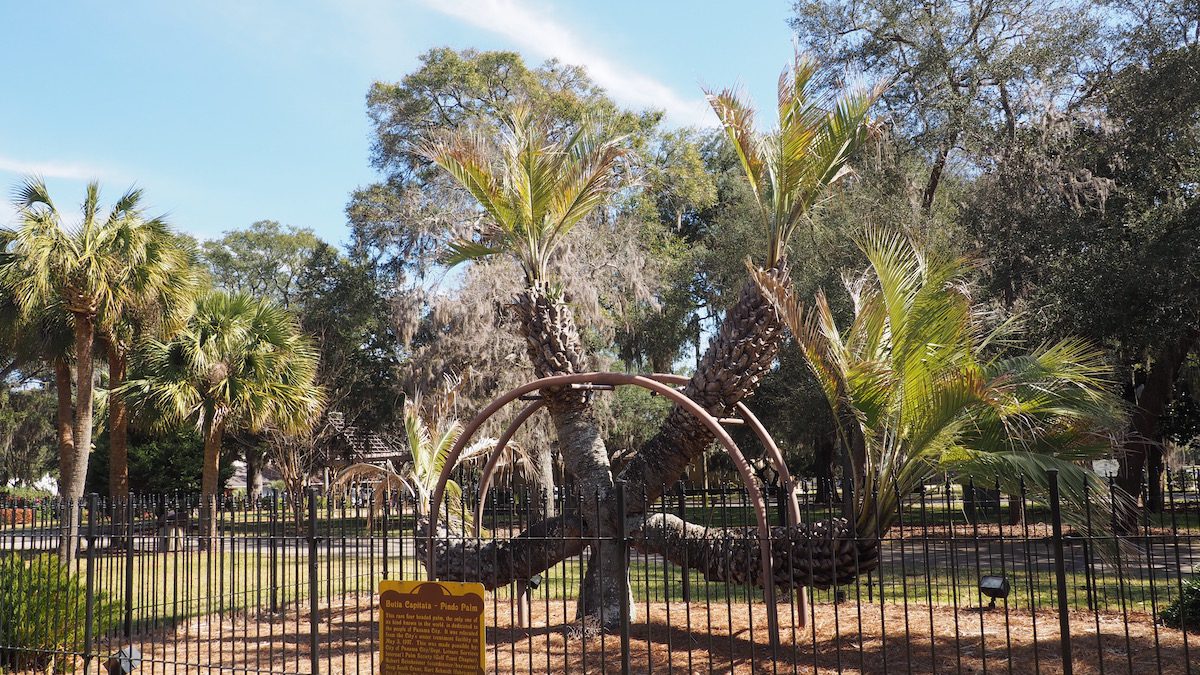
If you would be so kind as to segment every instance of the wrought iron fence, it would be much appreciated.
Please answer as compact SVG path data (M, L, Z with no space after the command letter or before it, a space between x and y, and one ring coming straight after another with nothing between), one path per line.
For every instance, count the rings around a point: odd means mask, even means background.
M1200 474L1170 473L1161 513L1142 510L1118 522L1099 505L1076 527L1065 523L1058 509L971 486L929 485L900 504L896 524L880 535L878 565L831 589L780 589L770 604L762 587L706 579L700 560L687 569L640 548L632 537L588 538L557 536L542 543L562 548L561 563L518 573L519 580L488 592L486 613L488 672L972 672L1200 672L1200 637L1163 624L1164 615L1197 627L1196 605L1178 602L1200 570ZM382 579L424 579L425 544L415 503L408 495L391 494L376 511L367 486L346 492L260 499L222 498L212 503L216 531L206 532L206 506L193 496L165 495L109 500L90 495L77 505L51 500L0 499L0 672L63 670L166 673L216 671L308 673L379 672L379 632L375 589ZM622 551L629 599L612 630L596 632L577 620L580 587L588 565L588 545ZM753 509L742 489L680 489L654 503L653 510L728 533L757 537ZM521 486L493 487L482 510L479 536L461 520L438 536L449 541L485 543L519 535L534 521L535 499ZM800 485L803 523L840 516L837 497L817 501L815 483ZM80 512L77 558L60 563L66 509ZM569 513L595 497L560 489L554 497L556 511ZM474 513L474 487L467 481L450 514ZM772 525L787 522L779 490L770 493ZM441 578L472 580L474 566L439 570ZM799 563L776 557L777 567Z

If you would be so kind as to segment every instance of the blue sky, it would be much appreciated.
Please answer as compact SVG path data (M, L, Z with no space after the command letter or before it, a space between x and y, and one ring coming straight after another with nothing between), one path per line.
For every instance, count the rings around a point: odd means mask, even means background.
M432 47L518 50L532 64L553 57L583 65L620 102L632 108L661 107L672 126L710 123L699 87L740 83L759 104L772 100L775 80L792 53L788 0L752 1L736 7L726 1L364 0L81 1L0 4L6 66L0 69L0 182L6 190L27 172L46 177L62 211L73 211L88 178L99 178L110 201L133 182L143 188L154 213L165 212L178 228L205 239L264 218L312 228L330 242L346 239L344 208L351 190L376 178L368 163L370 135L363 98L373 80L398 80L415 67L419 54ZM6 200L0 207L0 222L11 222L13 213Z

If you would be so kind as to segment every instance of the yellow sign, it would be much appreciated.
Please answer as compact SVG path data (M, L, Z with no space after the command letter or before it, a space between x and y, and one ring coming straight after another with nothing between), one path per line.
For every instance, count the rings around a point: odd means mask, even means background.
M486 672L486 649L484 618L484 586L478 583L419 581L381 581L379 586L381 669L382 675L460 675Z

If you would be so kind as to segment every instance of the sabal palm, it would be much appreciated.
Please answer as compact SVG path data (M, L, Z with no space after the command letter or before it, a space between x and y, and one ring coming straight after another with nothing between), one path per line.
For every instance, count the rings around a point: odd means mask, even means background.
M869 271L847 283L854 305L855 318L846 331L839 329L823 294L807 311L779 281L760 273L755 278L775 301L835 413L856 481L855 532L868 539L888 530L897 515L900 501L930 479L947 473L988 486L995 481L1015 495L1023 478L1033 498L1048 496L1047 469L1058 469L1067 513L1084 514L1086 488L1094 501L1102 500L1108 490L1094 474L1075 463L1110 451L1110 434L1121 427L1122 405L1108 390L1111 373L1102 351L1076 338L1018 353L1005 339L1009 327L989 328L965 288L970 266L964 259L919 249L901 235L870 232L860 244L870 263Z
M146 254L139 266L130 269L129 277L135 282L121 286L113 296L97 330L108 361L110 391L118 391L126 377L130 354L139 340L151 336L166 338L185 325L192 312L203 281L194 246L188 241L172 233L166 227L156 227L153 235L146 240ZM113 394L107 400L109 444L109 486L112 497L129 496L128 464L128 416L125 403L120 394Z
M244 295L212 292L198 299L194 315L176 336L167 341L150 338L142 343L135 356L135 375L119 391L138 411L151 415L159 426L194 423L201 429L204 445L202 492L206 505L218 492L219 457L225 430L232 428L256 431L269 425L286 432L298 432L309 429L323 402L322 390L314 383L318 356L289 313L273 304ZM212 522L205 522L206 532L212 533Z
M142 192L133 188L124 193L106 213L101 214L99 185L93 181L87 187L79 225L66 225L43 180L30 177L17 187L15 199L19 225L14 229L0 231L0 239L7 254L0 269L0 280L27 318L41 311L57 308L70 314L74 329L76 369L76 402L73 427L74 460L68 464L69 475L62 477L64 498L77 501L82 495L92 440L94 389L93 347L98 326L120 312L120 296L150 293L162 286L173 269L148 263L156 249L154 242L168 233L161 219L145 219L140 208ZM70 510L64 542L72 542L78 526L76 510ZM64 555L73 556L73 543L64 547Z

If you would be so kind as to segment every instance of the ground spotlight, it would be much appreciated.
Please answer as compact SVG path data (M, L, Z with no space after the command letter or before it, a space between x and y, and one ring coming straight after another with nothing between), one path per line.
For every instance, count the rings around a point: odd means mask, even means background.
M986 575L980 578L979 587L980 592L991 599L988 609L995 608L997 599L1004 599L1009 595L1010 589L1010 584L1006 577L994 575Z

